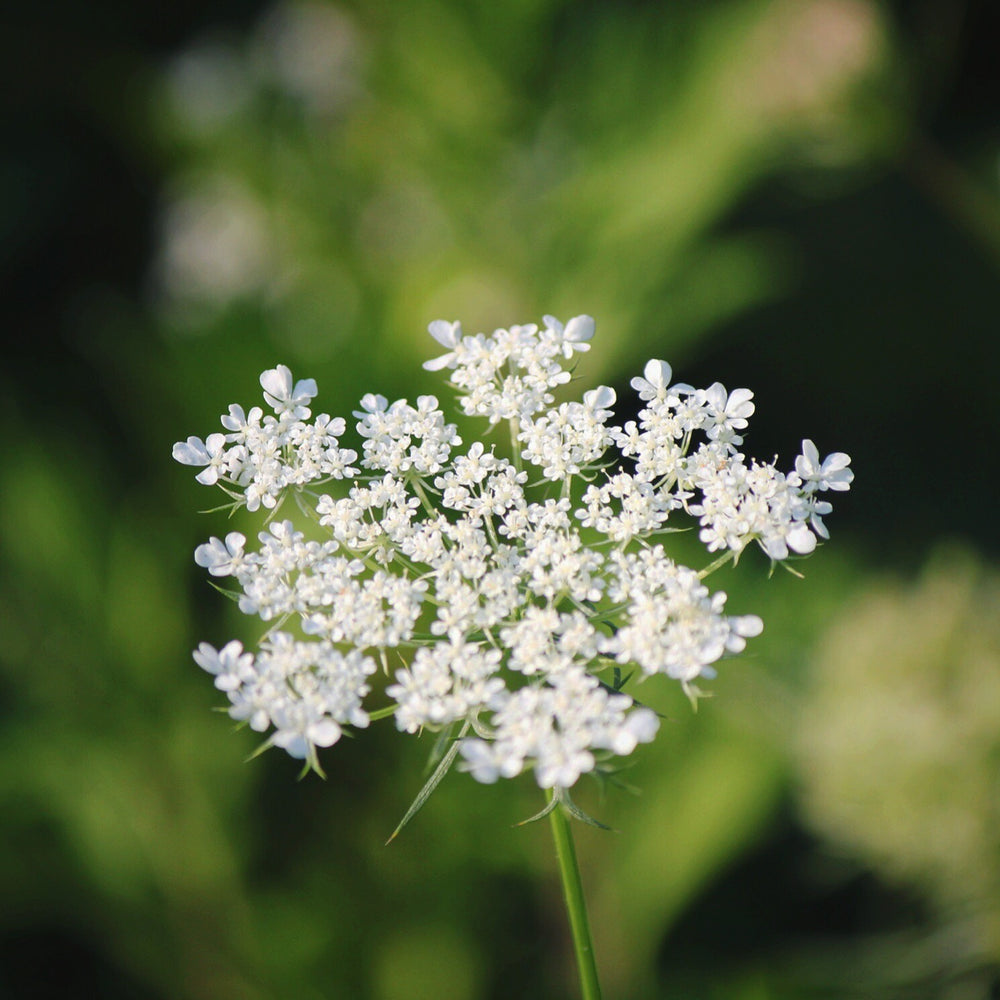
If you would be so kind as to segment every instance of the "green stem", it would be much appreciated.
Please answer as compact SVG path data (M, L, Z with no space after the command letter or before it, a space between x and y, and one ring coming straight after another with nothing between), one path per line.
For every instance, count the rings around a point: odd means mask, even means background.
M549 817L555 843L563 891L569 918L580 981L582 1000L601 1000L601 993L578 865L568 818L560 804L556 803L549 813ZM554 794L549 791L550 805Z

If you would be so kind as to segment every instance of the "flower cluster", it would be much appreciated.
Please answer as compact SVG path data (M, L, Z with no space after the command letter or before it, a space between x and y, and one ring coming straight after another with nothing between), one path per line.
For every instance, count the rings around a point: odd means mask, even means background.
M354 414L360 450L342 445L346 420L310 413L317 386L280 366L260 376L270 413L230 405L220 432L174 445L175 460L199 468L198 482L222 487L235 507L269 510L255 552L238 531L198 546L195 561L216 577L232 577L241 610L271 625L256 655L233 641L218 650L204 642L194 656L230 700L230 714L318 770L317 749L337 742L345 726L366 727L373 717L363 703L379 666L392 677L383 694L401 732L454 728L463 768L484 783L532 770L541 787L565 791L581 776L655 738L659 717L622 690L626 676L675 678L693 698L724 655L739 653L763 627L758 616L725 614L726 596L703 583L708 571L756 542L773 561L810 553L827 531L822 519L832 508L820 495L850 488L849 457L839 452L823 460L808 439L791 472L748 460L739 449L754 406L750 390L673 384L670 365L655 359L631 383L641 405L636 420L615 423L616 391L605 385L584 393L579 401L555 402L576 355L589 349L595 322L582 315L563 325L548 315L543 322L467 337L458 323L434 322L428 329L445 351L424 368L447 371L463 414L510 427L509 451L477 441L467 446L432 395L409 402L366 394ZM700 573L674 562L656 539L682 517L695 518L708 551L723 554ZM288 497L296 503L300 524L275 517ZM335 496L323 488L336 479L350 483Z

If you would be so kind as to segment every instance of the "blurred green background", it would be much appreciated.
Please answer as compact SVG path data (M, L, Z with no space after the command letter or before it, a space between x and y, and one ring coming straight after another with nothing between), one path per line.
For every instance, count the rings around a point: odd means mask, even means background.
M169 459L174 440L210 433L229 402L255 403L258 372L279 362L319 381L321 410L346 415L364 391L403 397L442 390L419 362L437 352L424 331L433 318L461 319L467 331L590 312L599 332L580 374L624 388L648 357L666 357L684 382L752 387L758 399L747 448L789 466L803 437L853 456L857 482L829 519L834 539L794 578L752 557L716 579L737 613L759 612L767 626L747 655L725 666L696 716L676 690L642 691L669 720L626 776L641 794L583 786L580 803L619 832L578 828L578 843L607 997L760 1000L845 997L968 1000L1000 997L1000 622L997 323L1000 300L1000 99L993 4L947 0L728 0L712 3L408 0L138 3L18 5L0 31L0 285L6 337L0 380L0 997L123 1000L490 1000L574 997L576 987L546 824L512 828L542 804L530 780L489 788L453 773L396 843L383 844L420 785L426 749L383 723L324 754L325 784L276 752L245 764L256 739L211 710L220 698L189 657L196 642L256 637L192 565L194 545L224 528L190 473Z

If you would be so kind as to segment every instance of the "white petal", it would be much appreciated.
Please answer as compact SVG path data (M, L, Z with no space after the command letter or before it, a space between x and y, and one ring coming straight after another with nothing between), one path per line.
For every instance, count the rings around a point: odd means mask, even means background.
M726 411L731 417L742 418L748 418L755 412L755 406L751 401L754 395L752 391L748 389L737 389L730 393L726 407Z
M817 542L815 535L809 530L808 526L804 524L800 524L788 533L786 540L789 548L799 554L805 555L810 553L815 549Z
M461 324L457 322L449 322L442 320L435 320L429 324L428 331L434 339L443 346L451 350L455 349L460 344L462 337Z
M204 443L199 437L191 436L184 442L178 442L173 445L172 456L175 460L182 464L195 466L207 464L210 458Z
M595 331L595 320L590 316L585 314L571 318L568 322L563 332L563 336L566 341L579 345L593 338Z
M755 615L746 615L731 618L730 622L737 634L743 637L754 637L761 634L763 630L764 624L761 618Z
M236 555L242 553L246 541L246 537L242 533L234 531L227 534L225 540L225 544L227 549L231 555Z
M195 477L198 482L203 485L215 485L219 478L219 470L213 466L205 469Z
M324 719L308 727L307 736L315 746L324 747L329 747L335 744L340 738L342 734L341 727L331 719Z
M304 759L309 753L310 745L307 739L300 733L289 731L281 731L274 734L271 741L274 745L283 749L292 757L296 759ZM252 721L250 727L255 728Z
M640 708L630 713L626 721L626 726L640 743L648 743L654 739L660 727L660 722L655 712L647 708Z
M850 456L845 453L838 452L830 455L823 461L822 466L823 472L827 474L847 468L851 461Z
M455 357L453 353L449 353L430 360L423 362L422 367L428 371L439 371L449 366L454 361Z
M594 410L601 409L613 406L616 400L616 394L613 388L602 385L595 389L584 393L583 400L587 407Z
M294 399L303 401L314 398L317 394L318 390L316 381L312 378L308 378L297 381L294 387L293 394Z
M212 674L218 674L222 667L220 660L218 651L207 642L202 642L197 649L192 654L195 661L202 669Z
M279 400L285 400L289 398L292 390L292 375L290 369L284 365L279 365L275 368L263 372L260 377L260 385L267 393Z
M668 387L672 376L672 368L668 363L662 360L653 359L648 362L644 369L644 375L647 381L655 388L664 388Z

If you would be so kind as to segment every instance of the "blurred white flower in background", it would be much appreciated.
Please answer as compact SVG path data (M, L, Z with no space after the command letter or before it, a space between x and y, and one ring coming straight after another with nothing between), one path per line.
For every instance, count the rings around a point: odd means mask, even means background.
M363 65L363 52L360 35L350 15L339 7L321 2L279 4L266 13L257 28L251 47L253 63L264 80L272 83L285 93L301 100L308 112L323 116L334 114L353 102L361 91L361 72Z
M167 70L166 81L168 106L175 117L194 133L208 133L224 125L249 107L253 91L253 82L241 53L234 43L218 39L206 39L192 45L177 56Z
M306 330L305 338L328 326L333 303L348 317L356 307L356 290L322 246L338 237L318 198L309 198L312 183L328 187L332 160L323 143L334 135L342 117L363 93L364 49L351 15L333 5L321 3L284 3L269 9L248 38L202 38L176 57L164 74L163 114L171 153L182 152L182 166L170 181L161 214L159 247L153 267L153 287L159 305L176 329L194 330L214 320L225 307L244 299L287 308L286 325ZM326 259L321 274L317 276L316 259ZM193 156L200 169L185 163Z
M835 844L855 854L892 882L922 889L951 931L949 962L995 963L1000 957L1000 581L1000 575L964 553L951 552L934 559L917 585L888 582L873 587L844 612L820 646L811 687L800 715L798 747L802 810L809 825Z
M217 176L188 180L168 203L162 219L162 242L156 269L159 289L174 307L210 309L255 292L265 284L273 268L273 245L265 207L246 186L233 177Z

